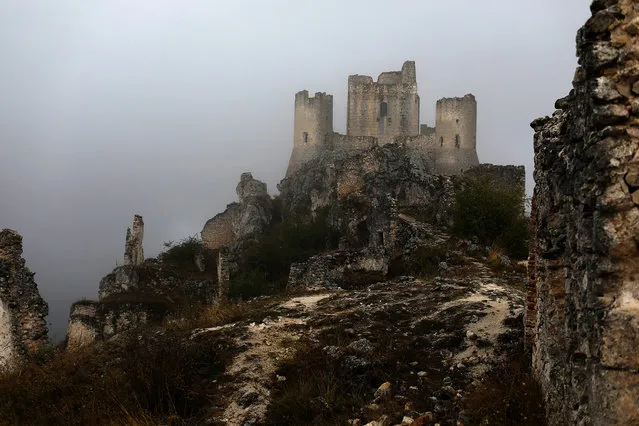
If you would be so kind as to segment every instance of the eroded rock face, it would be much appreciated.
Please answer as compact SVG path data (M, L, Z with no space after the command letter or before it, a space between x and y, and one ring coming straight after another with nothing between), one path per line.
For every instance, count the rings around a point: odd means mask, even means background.
M535 191L532 209L534 232L527 313L528 341L532 349L534 368L545 391L549 421L553 424L639 424L639 290L639 187L636 177L639 173L639 91L636 87L639 79L639 7L635 0L596 0L592 4L593 15L578 32L577 45L579 64L570 94L556 103L557 110L552 116L536 120L531 124L535 131Z
M41 297L34 279L34 274L25 265L25 261L22 257L22 238L16 231L5 229L0 232L0 367L9 366L29 354L38 351L47 341L47 330L45 318L48 314L48 305Z

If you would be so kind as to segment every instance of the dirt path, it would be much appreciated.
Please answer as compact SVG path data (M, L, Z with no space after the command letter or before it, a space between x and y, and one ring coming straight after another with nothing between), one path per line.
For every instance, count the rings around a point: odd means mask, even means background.
M245 350L236 357L226 373L234 377L233 381L237 386L224 412L223 421L229 425L239 425L258 424L264 420L270 399L269 387L273 380L286 380L281 377L275 377L275 373L280 362L294 354L291 343L299 339L305 329L304 326L310 314L316 307L318 302L331 296L332 292L320 294L293 298L278 306L282 315L273 320L265 320L260 324L251 323L247 328L247 333L238 342Z

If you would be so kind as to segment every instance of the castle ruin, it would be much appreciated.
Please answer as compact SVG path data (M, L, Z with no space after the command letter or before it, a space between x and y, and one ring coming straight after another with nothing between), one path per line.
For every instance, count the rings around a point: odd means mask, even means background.
M144 224L142 216L135 214L133 222L133 231L131 228L127 228L126 237L124 259L124 265L140 265L144 262L143 246Z
M294 144L287 172L288 177L302 165L323 152L355 152L390 143L404 144L416 155L425 160L435 174L455 175L479 164L476 148L477 106L475 98L471 93L459 98L444 98L437 101L435 127L420 124L420 98L418 94L414 61L405 61L401 71L382 72L376 81L366 75L350 75L348 81L347 135L343 135L333 131L333 95L318 92L312 98L306 90L298 92L295 97Z

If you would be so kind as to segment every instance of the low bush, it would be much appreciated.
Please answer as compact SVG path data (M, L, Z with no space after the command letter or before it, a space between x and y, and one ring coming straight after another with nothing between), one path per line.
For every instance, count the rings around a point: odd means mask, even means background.
M478 237L480 243L487 245L495 245L504 249L509 256L519 259L527 258L529 239L529 218L524 215L522 196L518 192L489 180L477 180L468 182L465 186L456 192L453 210L453 232L458 236L466 238Z
M285 288L291 264L305 260L315 254L338 247L338 233L330 227L328 220L328 208L316 211L315 217L310 218L300 214L290 215L280 222L273 225L260 239L257 243L248 248L244 256L244 260L239 268L239 273L232 277L229 283L229 294L231 298L241 298L245 299L266 294L272 294Z
M233 355L232 342L226 338L207 333L190 339L186 333L169 333L165 334L143 333L140 338L136 335L123 336L116 341L94 345L74 351L55 350L55 354L48 354L45 360L24 364L13 371L0 374L0 425L143 425L161 424L173 425L192 424L204 417L210 405L210 396L215 390L211 384L221 373Z
M166 250L158 255L158 259L164 267L163 269L170 270L172 273L187 277L193 275L198 275L199 271L195 263L196 257L204 254L204 247L201 239L194 235L183 239L178 242L171 241L163 243Z

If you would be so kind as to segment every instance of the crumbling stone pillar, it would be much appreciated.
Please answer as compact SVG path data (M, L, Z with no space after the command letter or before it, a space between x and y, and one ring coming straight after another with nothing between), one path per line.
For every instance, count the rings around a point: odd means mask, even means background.
M142 216L138 215L134 215L133 226L133 231L131 228L127 228L125 248L124 259L124 265L135 265L133 266L141 265L144 261L143 246L144 224Z
M0 367L12 365L29 354L35 352L47 343L47 330L45 318L48 314L48 305L41 297L33 278L35 274L30 271L25 265L25 261L22 257L22 238L16 231L5 229L0 232Z
M545 392L549 424L610 425L639 424L639 38L639 0L596 0L591 4L592 16L577 34L577 49L579 64L570 94L555 103L557 110L552 116L535 120L532 125L535 131L535 192L532 213L535 227L531 256L531 277L528 301L535 308L528 310L528 318L534 317L534 327L529 336L532 346L533 368Z

